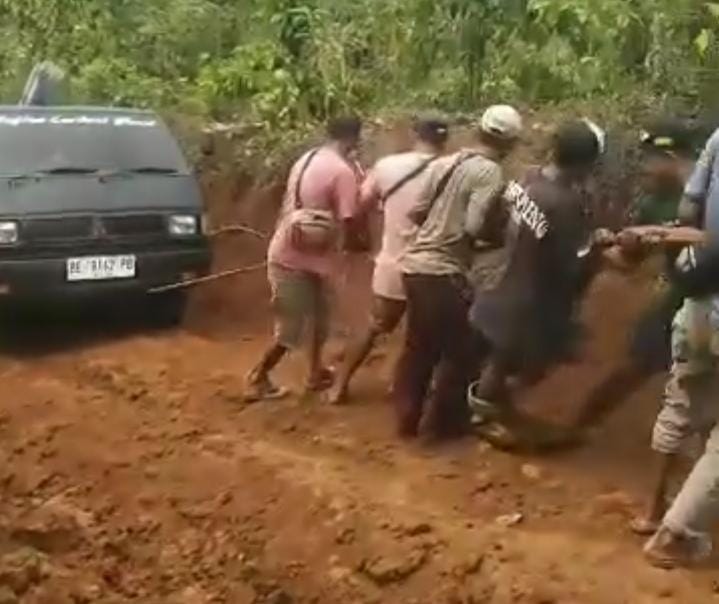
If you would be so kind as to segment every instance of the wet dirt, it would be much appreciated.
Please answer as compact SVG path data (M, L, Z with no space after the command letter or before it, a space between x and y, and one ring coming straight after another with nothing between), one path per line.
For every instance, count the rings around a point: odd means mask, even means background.
M196 291L185 325L176 331L148 332L115 320L27 325L6 332L0 346L0 376L4 394L0 425L0 602L31 604L100 603L217 604L642 604L649 603L704 604L718 600L714 570L666 572L651 569L641 558L641 544L626 529L647 491L648 439L662 384L653 383L591 431L581 447L547 456L505 455L472 438L433 449L400 443L395 438L386 392L397 340L387 342L368 367L358 374L350 407L333 409L320 398L298 398L247 406L242 401L242 379L267 341L270 327L266 281L261 271L224 280ZM646 280L607 272L597 280L588 299L589 342L580 360L562 369L522 397L525 410L556 423L571 421L580 399L624 354L624 335L646 292ZM215 223L242 221L267 232L272 228L278 200L276 187L256 192L225 174L213 173L211 220ZM360 326L367 308L369 263L363 260L346 269L341 325ZM264 242L247 237L231 237L217 242L216 266L225 269L262 259ZM304 369L302 359L293 357L278 373L284 384L298 385Z

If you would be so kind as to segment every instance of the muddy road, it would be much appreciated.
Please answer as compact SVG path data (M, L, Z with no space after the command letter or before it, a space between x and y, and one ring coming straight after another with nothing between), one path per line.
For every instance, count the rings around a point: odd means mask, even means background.
M394 438L392 414L385 394L398 343L390 340L357 377L351 406L331 409L320 397L246 406L242 400L242 380L271 332L265 275L251 272L197 289L183 329L155 333L126 320L78 318L4 326L0 340L0 374L4 403L0 409L0 604L212 604L642 604L649 603L704 604L719 600L715 569L668 573L647 567L640 554L640 543L626 528L648 488L649 437L661 390L660 379L590 430L581 446L548 456L511 455L497 452L473 437L438 449L402 444ZM523 397L525 408L543 419L563 425L578 415L581 398L623 355L625 331L647 294L646 279L607 274L598 279L587 304L588 344L579 362L563 368ZM245 198L246 181L215 170L206 183L213 225L241 222L267 232L271 229L278 200L276 187ZM333 349L337 355L349 330L363 322L369 295L369 263L359 261L346 270ZM217 271L262 261L265 241L233 235L217 241ZM287 384L298 383L303 360L293 358L279 374Z
M666 602L689 604L716 601L713 570L667 573L647 567L626 527L647 488L648 436L661 384L654 384L592 431L582 447L545 457L514 456L496 452L474 438L433 450L396 442L385 391L397 343L389 342L358 378L352 406L331 409L320 399L296 399L245 407L241 399L242 379L266 339L267 315L261 274L222 285L235 291L235 304L224 318L205 311L220 292L203 292L184 329L153 333L108 320L97 323L26 325L6 333L0 357L4 402L0 416L0 530L0 602L47 603L225 603L410 604L531 603L604 604ZM621 347L623 322L634 313L637 285L607 274L598 281L587 312L595 328L582 361L559 372L524 398L527 409L559 423L573 418L582 394L605 373ZM301 375L301 359L293 359L280 375L289 382Z

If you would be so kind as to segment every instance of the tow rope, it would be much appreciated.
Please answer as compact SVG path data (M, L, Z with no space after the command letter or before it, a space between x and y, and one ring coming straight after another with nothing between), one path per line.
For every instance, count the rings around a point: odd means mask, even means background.
M147 294L157 294L185 288L235 275L259 270L267 266L267 262L263 262L257 264L231 269L197 278L166 285L154 287L147 290Z
M191 287L201 284L225 278L266 268L268 262L262 262L251 265L240 267L174 283L154 287L147 290L146 294L158 294ZM208 237L213 237L226 234L240 233L249 234L259 239L266 240L269 238L267 234L247 226L240 224L232 224L219 227L206 233Z

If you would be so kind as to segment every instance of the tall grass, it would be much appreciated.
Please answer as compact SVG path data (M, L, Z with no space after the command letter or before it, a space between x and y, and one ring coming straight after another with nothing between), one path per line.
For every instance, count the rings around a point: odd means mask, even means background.
M473 111L486 102L502 99L531 104L589 99L621 109L639 101L653 107L673 101L693 107L715 101L719 68L716 39L719 32L719 4L691 0L365 0L0 0L0 96L12 102L18 96L22 80L35 60L49 58L67 68L75 96L86 102L160 106L218 119L237 118L282 133L346 108L370 113L387 108L437 107L450 111Z

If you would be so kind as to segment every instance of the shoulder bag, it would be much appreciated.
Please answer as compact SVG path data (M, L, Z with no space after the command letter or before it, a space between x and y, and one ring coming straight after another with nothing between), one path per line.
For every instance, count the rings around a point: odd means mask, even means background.
M320 149L318 147L309 153L295 183L294 200L294 209L290 216L290 237L293 247L305 253L316 254L322 254L327 252L335 245L337 238L337 232L336 223L333 212L329 210L307 208L303 206L301 195L301 184L306 171Z

